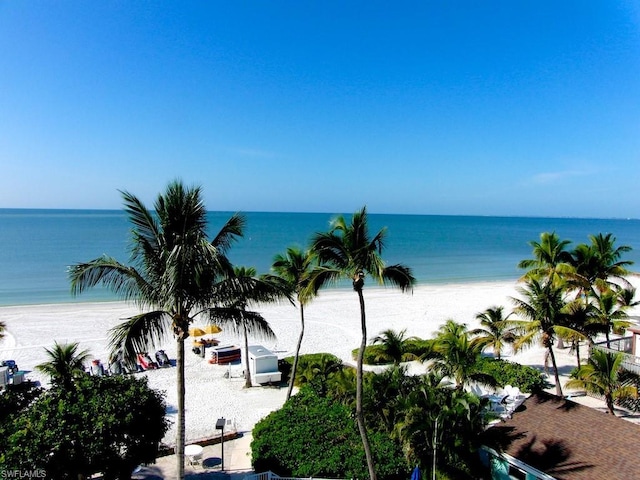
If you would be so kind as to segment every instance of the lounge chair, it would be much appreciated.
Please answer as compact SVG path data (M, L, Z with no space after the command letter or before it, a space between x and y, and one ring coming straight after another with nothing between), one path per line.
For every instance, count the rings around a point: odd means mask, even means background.
M137 363L139 367L143 370L158 369L158 364L151 359L147 352L137 354Z

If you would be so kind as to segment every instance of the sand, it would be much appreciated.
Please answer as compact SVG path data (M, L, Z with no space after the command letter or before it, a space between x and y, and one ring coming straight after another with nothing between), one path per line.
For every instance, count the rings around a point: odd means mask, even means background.
M125 303L115 302L0 307L0 320L7 325L7 336L0 343L0 359L14 359L22 370L28 371L27 378L47 384L47 379L34 370L35 365L47 360L45 348L51 348L55 343L79 342L82 349L88 349L93 357L106 362L108 355L108 330L124 318L137 312ZM489 307L502 305L508 313L513 307L510 297L518 296L515 282L431 285L417 286L411 295L380 287L365 286L368 338L374 337L385 329L406 330L406 335L430 338L447 319L465 323L472 329L478 324L475 315ZM216 419L223 417L231 421L238 431L250 431L259 420L283 404L287 388L264 387L244 388L243 364L228 366L213 365L191 352L191 338L186 343L186 437L188 442L215 434ZM301 353L331 352L352 365L351 351L359 345L361 335L358 298L352 290L325 290L306 309L306 331ZM299 310L288 304L256 306L269 323L277 336L277 342L250 338L250 344L260 344L277 353L280 358L293 355L299 333ZM165 392L172 426L165 437L165 443L174 444L176 407L175 367L135 374L148 376L150 386ZM508 351L503 354L505 359L542 368L544 351L536 346L515 355ZM565 350L558 353L560 366L567 372L575 363L575 358ZM242 345L242 339L227 332L215 336L224 344ZM168 337L158 348L163 349L175 360L175 341ZM413 363L410 370L417 373L424 371L424 365Z

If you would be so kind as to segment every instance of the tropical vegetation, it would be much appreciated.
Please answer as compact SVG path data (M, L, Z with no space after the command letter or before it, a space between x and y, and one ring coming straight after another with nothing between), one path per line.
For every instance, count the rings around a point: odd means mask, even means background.
M623 353L606 351L596 348L591 352L587 364L581 366L573 371L565 386L572 389L583 389L590 393L604 397L608 412L615 416L614 403L625 399L638 397L638 391L636 386L629 384L629 377L632 372L624 372L622 365L624 358Z
M517 288L522 298L514 298L516 316L520 316L519 321L513 321L518 328L518 336L514 343L514 348L519 349L538 341L542 343L552 364L557 394L562 395L554 348L555 340L561 348L565 339L575 346L577 359L580 366L579 345L582 340L592 344L598 335L604 335L609 345L610 332L621 333L630 325L627 318L627 312L631 305L635 305L635 291L625 278L630 272L627 268L633 262L621 259L624 253L630 251L630 246L616 246L615 239L611 234L590 235L590 244L579 244L573 250L569 250L570 241L560 239L556 233L541 233L540 242L531 241L533 258L521 261L518 266L527 270L520 281L524 284Z
M127 319L112 330L110 340L114 356L120 356L131 363L138 352L145 352L171 334L176 342L177 412L176 433L176 478L184 479L185 410L184 341L189 337L189 327L196 317L203 317L210 322L261 320L261 315L243 307L250 304L253 279L247 283L235 275L233 267L227 256L228 249L243 233L245 218L238 214L233 214L210 240L207 230L207 214L200 187L185 187L180 181L174 181L156 199L153 210L148 209L134 194L123 192L124 208L132 227L130 264L126 264L106 255L72 266L69 273L72 293L77 295L94 286L103 285L125 300L137 306L142 312Z
M360 308L361 342L356 367L356 397L355 414L366 457L369 474L369 478L373 480L377 479L373 456L370 447L364 413L362 409L363 397L363 359L367 341L366 311L363 290L366 275L370 276L376 283L396 286L403 291L410 291L415 281L410 268L402 264L386 265L381 256L387 229L382 229L370 237L366 206L359 211L353 214L350 223L342 215L333 220L331 231L324 233L317 233L311 241L311 250L317 255L319 266L314 269L309 284L309 289L315 293L324 286L334 284L341 279L349 279L358 297Z
M79 351L79 344L75 342L68 344L59 344L55 342L54 347L50 349L45 349L48 359L47 361L34 367L49 377L53 386L68 389L78 377L85 375L85 370L84 363L90 358L90 354L88 350Z
M50 359L37 367L51 378L51 388L44 390L29 382L10 386L0 397L0 471L42 471L49 478L87 478L99 473L105 480L130 479L134 468L142 463L153 463L158 455L160 443L168 428L164 395L148 387L147 379L130 376L91 376L83 372L81 361L88 359L88 351L78 351L78 344L57 344L46 353Z
M470 393L449 388L448 383L433 375L418 376L408 375L404 366L391 366L378 374L366 373L364 377L363 411L371 439L371 447L378 474L384 478L407 478L416 464L426 471L432 468L435 450L439 478L471 478L476 465L476 439L486 424L486 400L482 400ZM282 475L362 478L368 476L363 445L357 440L357 425L353 415L355 380L350 367L342 366L325 356L330 369L317 370L318 378L307 378L300 391L287 402L282 409L269 415L253 428L252 461L257 470L269 469ZM300 364L317 365L320 357L301 355Z
M494 355L497 359L501 358L502 352L506 344L513 344L517 337L517 331L514 323L508 320L511 314L504 315L504 306L492 306L480 313L476 314L476 318L480 323L480 327L475 329L470 332L474 338L473 342L481 345L483 349L488 347L492 348Z
M305 307L311 300L313 296L313 292L308 288L309 282L309 277L313 267L315 258L312 252L308 250L304 251L295 247L289 247L285 254L278 254L273 258L272 269L277 277L281 279L284 283L295 295L299 306L301 327L296 347L286 398L288 400L291 396L298 367L300 351L305 331Z
M491 376L486 374L478 369L478 360L481 356L484 345L479 342L474 342L471 337L471 333L465 324L461 324L448 319L440 328L432 344L432 349L422 357L422 361L430 361L429 369L444 378L448 378L453 382L456 389L461 390L471 382L484 384L496 387L496 380Z

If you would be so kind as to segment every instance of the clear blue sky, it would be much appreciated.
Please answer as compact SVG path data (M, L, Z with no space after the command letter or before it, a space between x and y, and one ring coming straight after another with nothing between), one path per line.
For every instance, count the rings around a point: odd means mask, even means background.
M363 1L60 1L0 0L0 208L121 208L120 190L129 190L150 204L172 179L202 185L209 210L351 212L366 204L371 212L394 213L605 217L640 218L640 8L635 1Z

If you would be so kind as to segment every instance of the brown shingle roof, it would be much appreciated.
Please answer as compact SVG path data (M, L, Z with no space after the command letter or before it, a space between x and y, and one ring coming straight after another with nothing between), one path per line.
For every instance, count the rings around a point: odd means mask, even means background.
M640 426L619 418L547 393L539 393L531 396L520 406L511 419L487 430L485 444L499 451L503 451L548 474L563 480L593 480L597 479L618 480L640 478Z

